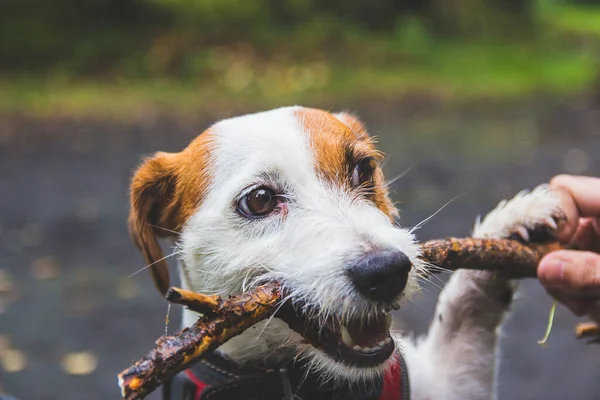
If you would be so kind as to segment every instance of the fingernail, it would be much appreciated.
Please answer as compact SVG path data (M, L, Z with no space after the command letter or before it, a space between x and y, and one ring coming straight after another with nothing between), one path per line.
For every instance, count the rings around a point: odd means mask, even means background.
M541 283L548 287L561 287L564 283L564 271L566 263L563 260L555 258L550 258L541 261L539 268L538 273Z

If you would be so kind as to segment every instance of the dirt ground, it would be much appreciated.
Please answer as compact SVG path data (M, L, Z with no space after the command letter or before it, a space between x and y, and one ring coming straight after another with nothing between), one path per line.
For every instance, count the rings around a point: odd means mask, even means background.
M21 117L4 118L0 123L0 353L4 353L0 367L0 386L5 392L24 400L87 400L119 398L115 376L133 360L145 354L164 331L166 304L154 290L147 272L127 277L144 266L143 260L129 240L125 222L128 209L128 183L132 170L144 155L157 150L178 150L212 121L206 117L192 122L143 115L135 122L122 124L99 121L75 121L64 118L39 121ZM420 239L467 235L476 216L487 211L503 198L548 180L555 173L570 172L600 176L600 120L598 111L587 101L577 100L552 105L526 104L496 107L477 105L455 108L442 104L418 100L393 103L364 102L351 108L365 120L389 157L385 167L388 178L407 172L392 185L394 199L400 203L402 225L413 226L458 195L447 207L417 232ZM559 307L548 348L541 348L536 342L544 333L551 301L534 280L522 283L520 297L502 332L499 399L600 399L600 346L589 346L573 337L573 327L578 320ZM432 281L415 302L397 313L396 328L425 333L441 282ZM171 314L170 332L177 330L177 311ZM71 356L82 351L85 356Z

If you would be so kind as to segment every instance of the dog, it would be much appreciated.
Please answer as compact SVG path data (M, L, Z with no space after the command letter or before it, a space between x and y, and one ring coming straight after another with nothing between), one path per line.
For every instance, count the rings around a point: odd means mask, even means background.
M268 385L282 386L281 393L271 398L383 398L382 392L390 391L386 378L400 367L408 377L391 388L413 399L489 399L495 397L498 331L516 289L516 283L487 272L462 270L453 274L440 294L428 334L415 340L403 335L390 333L391 311L399 308L419 290L418 277L428 266L420 260L418 242L411 231L396 224L398 212L389 197L381 166L383 156L361 121L351 113L335 113L294 106L222 120L211 126L179 153L158 152L143 162L132 178L129 230L149 265L157 287L163 294L169 288L169 272L158 238L169 238L174 243L182 288L198 292L224 296L236 294L268 281L281 281L289 294L287 299L298 306L297 327L314 327L317 332L310 341L289 323L276 316L258 324L222 345L216 353L222 361L202 361L225 378L240 379L242 369L277 372L278 377L257 390L263 394L251 393L253 389L223 398L265 398ZM560 210L558 196L548 187L543 185L502 202L475 226L471 236L479 238L515 238L531 241L538 226L555 231ZM186 308L183 314L183 326L191 326L199 316ZM311 394L301 389L314 376L319 383ZM290 365L303 375L297 380L283 374ZM215 394L201 398L220 398Z

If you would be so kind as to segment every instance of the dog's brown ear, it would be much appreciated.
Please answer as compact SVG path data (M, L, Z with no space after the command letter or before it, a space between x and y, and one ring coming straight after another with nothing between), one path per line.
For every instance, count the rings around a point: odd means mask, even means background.
M176 236L175 232L180 228L176 220L178 205L176 197L176 187L177 179L174 159L176 154L158 152L152 157L146 160L135 173L131 183L130 202L130 212L128 222L131 238L141 251L150 269L155 284L158 290L164 295L169 287L169 277L168 266L156 237Z

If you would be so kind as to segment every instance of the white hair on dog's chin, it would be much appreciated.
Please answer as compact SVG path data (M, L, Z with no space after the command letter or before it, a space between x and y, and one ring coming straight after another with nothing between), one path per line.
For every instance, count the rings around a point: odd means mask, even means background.
M299 348L300 352L298 359L304 359L308 361L307 373L311 373L319 377L321 382L332 382L337 386L346 384L349 385L363 384L368 385L375 382L384 376L388 371L392 370L393 366L399 362L395 354L379 365L370 367L359 367L342 363L334 360L323 352L310 345L305 344Z

